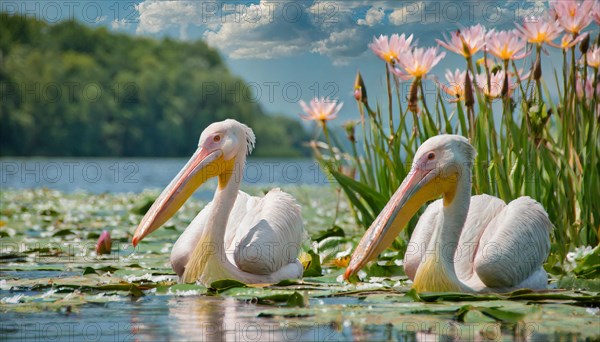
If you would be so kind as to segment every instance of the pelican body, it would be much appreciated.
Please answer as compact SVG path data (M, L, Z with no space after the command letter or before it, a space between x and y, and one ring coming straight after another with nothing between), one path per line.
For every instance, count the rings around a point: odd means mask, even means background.
M249 127L234 120L227 120L211 124L201 134L197 151L156 200L141 221L135 232L132 242L135 247L146 236L157 229L173 216L194 191L209 178L218 177L218 185L214 198L195 218L173 246L170 261L181 282L198 282L208 285L216 280L229 278L248 283L275 283L281 280L301 277L304 268L297 258L305 234L299 206L291 195L276 189L271 190L262 198L251 196L239 190L246 158L254 146L255 136Z
M471 196L471 169L475 155L475 150L464 137L453 135L440 135L429 139L420 146L415 155L413 166L409 174L362 238L353 254L345 275L346 279L355 274L369 261L386 249L424 203L442 196L428 207L418 221L411 238L403 261L405 273L413 282L413 288L420 292L505 292L520 288L545 289L547 284L547 274L542 266L549 253L551 224L545 211L539 203L528 197L521 197L507 204L499 198L487 195Z

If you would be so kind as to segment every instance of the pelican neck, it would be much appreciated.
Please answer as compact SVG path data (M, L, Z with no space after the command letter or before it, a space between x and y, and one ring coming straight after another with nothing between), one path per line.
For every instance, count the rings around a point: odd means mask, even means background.
M435 239L433 248L436 248L441 259L441 264L449 278L458 285L463 288L468 286L460 281L456 273L455 266L455 257L461 235L469 209L471 193L471 174L469 168L467 172L463 172L459 178L456 185L456 192L451 202L447 205L443 205L443 213L442 222L438 226L435 233Z

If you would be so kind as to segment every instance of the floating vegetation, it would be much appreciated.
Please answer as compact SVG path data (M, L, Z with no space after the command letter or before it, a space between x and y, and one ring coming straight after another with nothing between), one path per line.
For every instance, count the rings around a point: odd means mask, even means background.
M581 275L552 279L551 290L537 292L522 290L506 294L418 293L410 290L411 283L403 272L399 251L388 250L360 276L364 281L350 284L341 281L345 258L355 246L362 232L354 225L348 205L343 200L334 227L331 219L336 203L335 193L309 187L286 188L303 204L303 215L311 239L306 241L304 254L305 276L302 280L286 280L277 284L247 285L231 280L216 281L208 287L194 284L179 284L169 262L169 253L173 243L205 203L194 199L185 204L180 213L134 250L130 244L131 234L143 213L138 208L158 194L152 191L136 194L109 194L65 193L44 189L0 192L1 246L0 307L3 317L2 334L9 338L34 337L45 339L66 335L87 338L93 325L104 339L192 339L202 336L208 339L233 336L250 338L250 326L274 340L294 337L307 340L331 338L339 340L360 339L418 338L437 335L461 339L490 338L520 339L565 336L580 339L599 337L600 327L600 280L589 276L598 269L593 264L597 254L583 252L572 256L574 269L579 267ZM104 230L110 232L112 243L110 254L96 255L96 242ZM71 317L75 317L78 323L65 331ZM244 189L257 195L262 188ZM61 330L51 330L57 323Z

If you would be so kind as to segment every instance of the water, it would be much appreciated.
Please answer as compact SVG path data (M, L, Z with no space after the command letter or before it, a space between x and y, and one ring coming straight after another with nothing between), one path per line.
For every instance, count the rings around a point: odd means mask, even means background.
M10 313L4 316L0 328L0 340L43 341L163 341L169 340L188 341L341 341L351 339L351 331L338 331L329 323L319 323L308 325L293 322L281 324L270 318L257 318L257 306L229 298L225 299L205 296L198 297L148 296L134 302L109 302L104 304L84 306L75 312L62 312L58 317L56 313L44 312L37 314L35 320L23 321L18 314Z
M229 296L189 294L185 296L158 294L149 289L141 298L132 298L109 291L76 290L63 295L76 299L85 295L85 302L71 305L69 301L53 300L50 288L34 290L37 284L60 283L62 277L75 284L97 285L98 281L123 276L117 274L83 275L85 266L95 267L111 265L126 271L128 276L139 270L139 266L115 264L112 260L88 260L66 246L89 243L93 246L94 240L52 238L53 243L61 242L61 248L69 262L57 261L61 254L38 257L31 253L15 256L14 248L23 249L4 234L0 239L0 341L188 341L270 341L425 340L544 340L553 339L576 340L594 333L597 311L565 305L561 312L557 306L535 304L537 308L521 325L487 321L471 323L457 322L452 312L462 305L493 305L511 310L511 305L527 312L535 306L522 303L493 302L445 303L416 303L389 300L376 293L364 294L364 298L345 294L333 297L315 295L314 285L299 291L308 301L308 308L289 308L292 315L268 316L277 306L259 305L252 301ZM70 193L81 189L93 194L130 192L137 193L149 188L163 189L187 160L183 159L122 159L0 158L0 187L18 189L46 187ZM332 191L317 164L310 160L267 160L251 159L245 171L244 184L261 187L310 185L309 198L321 198L324 191ZM119 212L118 208L112 212L108 209L90 219L87 214L70 217L73 230L93 231L101 229ZM28 228L35 224L45 227L54 223L56 218L29 221L27 212L14 212L20 216L20 229L26 230L26 238L11 237L26 246L45 242L38 233ZM154 248L160 268L168 267L168 249ZM45 196L44 200L54 203L80 194ZM121 217L114 226L124 230L132 223L127 215ZM12 210L0 214L0 224L10 226ZM37 213L39 208L31 207L26 200L17 207ZM196 194L207 198L212 196L214 185ZM84 196L82 207L92 198L111 198L111 196ZM324 286L329 290L343 285L333 282ZM7 286L12 280L18 280L22 286ZM127 243L127 238L114 241L114 245ZM148 261L148 254L140 253L142 260ZM585 329L584 336L572 331ZM31 202L40 205L39 197ZM114 203L105 199L106 206ZM172 231L172 242L177 232Z
M148 295L139 299L89 304L67 309L20 313L16 311L3 312L0 327L0 340L66 341L85 340L93 341L180 340L220 341L225 340L322 340L332 337L336 340L345 340L349 338L328 323L306 326L293 323L282 326L272 319L256 317L260 308L253 304L228 298L205 296L190 296L184 297ZM154 159L134 158L0 158L0 189L21 189L44 188L54 189L69 193L82 190L93 194L133 192L138 193L150 188L163 189L187 162L187 158L158 158ZM329 184L317 163L309 159L284 160L280 159L249 159L245 168L243 182L244 186L287 186L302 185L323 186ZM73 272L32 270L28 271L1 271L1 279L28 279L57 278L80 275ZM205 199L212 197L215 180L198 190L195 196ZM19 294L30 295L40 294L36 292L1 289L1 298L9 298Z
M108 193L131 192L137 193L149 188L163 189L186 163L188 159L182 158L120 158L116 159L100 158L0 158L0 188L26 189L43 187L68 192L83 190L93 193ZM244 170L243 184L260 186L297 185L326 185L328 180L321 171L318 163L310 159L249 159Z

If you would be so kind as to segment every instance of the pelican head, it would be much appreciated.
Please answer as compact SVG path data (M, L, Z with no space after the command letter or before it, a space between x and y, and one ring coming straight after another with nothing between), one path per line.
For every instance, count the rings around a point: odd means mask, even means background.
M236 165L237 156L245 156L252 151L255 141L255 135L249 127L235 120L229 119L224 121L211 124L202 132L199 141L198 148L183 168L163 191L145 215L136 230L132 242L135 247L146 236L160 227L177 212L194 191L210 178L219 177L219 188L223 188L228 184L236 166L243 167L243 165Z
M408 175L365 234L354 252L345 274L346 279L355 274L370 261L391 245L396 236L402 231L408 222L423 204L440 196L444 196L444 206L451 205L457 190L458 185L461 181L470 180L471 168L475 154L475 150L464 137L455 135L440 135L431 138L424 142L415 153L413 165Z

